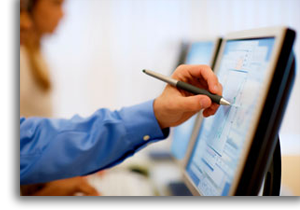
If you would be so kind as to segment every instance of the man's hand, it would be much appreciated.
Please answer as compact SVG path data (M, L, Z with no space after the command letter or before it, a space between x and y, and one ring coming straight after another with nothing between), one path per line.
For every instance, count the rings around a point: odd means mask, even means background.
M167 85L163 92L159 97L155 99L154 104L154 112L159 124L162 129L169 127L173 127L179 125L187 120L192 116L204 108L203 114L204 118L215 114L220 105L212 102L208 96L202 95L194 95L183 90L180 90L170 85ZM172 76L172 78L188 83L197 87L205 89L209 91L214 94L222 95L223 89L216 76L213 72L209 66L203 65L180 65L175 71Z
M44 188L34 194L34 196L71 196L79 194L81 195L88 196L99 196L99 194L96 189L91 186L84 177L76 177L67 179L59 180L58 180L47 183L46 184Z

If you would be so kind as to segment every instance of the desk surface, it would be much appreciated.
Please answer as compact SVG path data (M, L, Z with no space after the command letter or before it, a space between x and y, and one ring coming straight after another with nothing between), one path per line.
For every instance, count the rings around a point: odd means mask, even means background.
M283 156L282 157L282 187L287 189L291 191L292 194L296 196L300 196L300 155L294 156L296 155L285 155Z
M149 179L142 178L141 176L127 172L107 174L108 175L105 180L103 176L96 184L95 180L89 180L95 183L95 187L100 187L103 195L119 195L123 196L138 195L144 195L149 196L158 195L162 196L171 195L167 188L167 184L171 181L181 181L181 175L180 168L174 162L169 160L163 161L156 161L148 159L146 151L142 151L113 169L114 172L119 172L118 169L126 169L130 165L141 165L149 170ZM282 186L281 195L291 195L300 196L300 155L282 155ZM131 189L133 184L134 189ZM156 190L151 189L152 187ZM138 186L138 189L135 187Z

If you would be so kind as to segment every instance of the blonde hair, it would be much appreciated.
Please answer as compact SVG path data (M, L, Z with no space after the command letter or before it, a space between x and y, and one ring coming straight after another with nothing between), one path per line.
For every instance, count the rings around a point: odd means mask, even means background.
M32 73L38 85L45 91L49 91L51 88L51 82L50 75L48 71L45 67L41 65L39 56L40 54L40 39L37 35L33 26L28 33L28 36L26 41L25 42L25 48L27 52L28 55Z
M27 46L26 44L25 47L25 48L27 52L31 68L30 69L32 72L34 78L37 83L41 88L41 89L45 91L49 91L51 88L51 81L50 76L48 71L41 66L39 62L39 58L37 56L39 52L39 49L35 49Z

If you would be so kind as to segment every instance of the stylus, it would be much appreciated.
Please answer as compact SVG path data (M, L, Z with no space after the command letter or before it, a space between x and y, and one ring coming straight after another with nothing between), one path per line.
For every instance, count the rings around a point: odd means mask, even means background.
M221 96L214 94L213 94L206 90L202 89L199 88L187 83L180 81L174 79L161 74L153 71L144 69L143 72L148 75L158 79L167 83L173 86L186 91L194 94L197 95L199 94L209 96L212 101L213 102L221 105L225 105L230 106L231 104Z

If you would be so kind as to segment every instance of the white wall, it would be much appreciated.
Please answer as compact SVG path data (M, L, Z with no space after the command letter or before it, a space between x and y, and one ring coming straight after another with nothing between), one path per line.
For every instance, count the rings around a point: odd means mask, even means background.
M66 15L55 35L45 41L45 53L50 64L55 84L55 100L56 116L69 117L77 113L86 116L102 106L114 109L148 100L157 96L165 85L142 74L141 69L147 68L169 74L175 65L179 48L179 42L183 39L195 39L210 36L224 35L229 32L260 27L279 25L288 25L300 33L300 1L293 0L183 0L87 0L67 0L65 6ZM300 77L298 73L294 88L281 130L281 135L284 153L300 153ZM300 63L300 45L298 39L294 48Z

